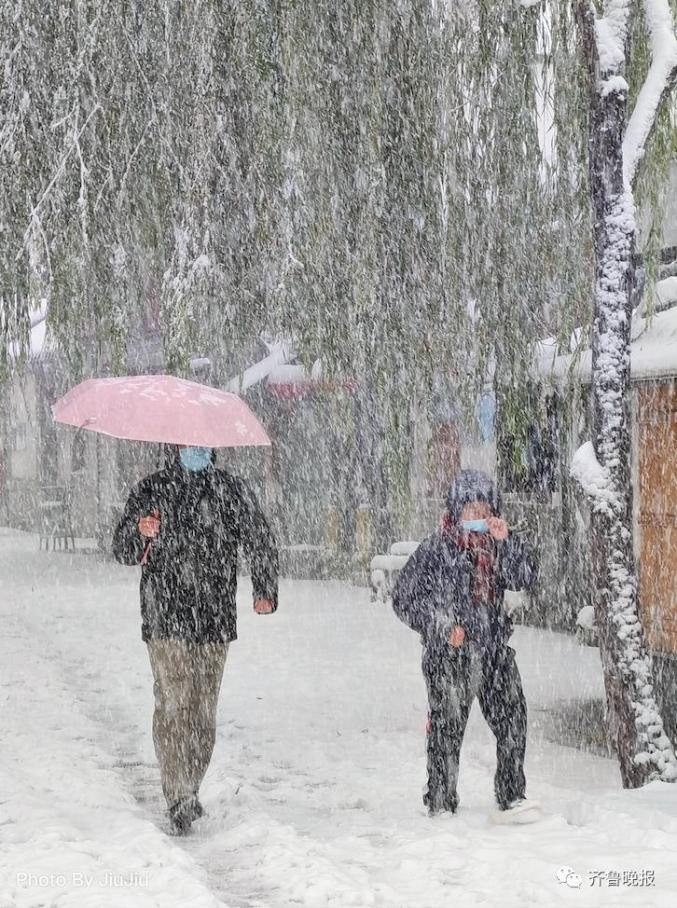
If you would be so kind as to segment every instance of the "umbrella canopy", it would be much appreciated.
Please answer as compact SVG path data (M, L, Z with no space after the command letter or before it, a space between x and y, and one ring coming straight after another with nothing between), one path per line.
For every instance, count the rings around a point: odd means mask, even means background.
M271 444L269 437L256 417L244 401L235 394L167 375L144 375L116 378L90 379L74 387L53 406L53 414L55 421L122 439L151 442L214 447L266 446Z

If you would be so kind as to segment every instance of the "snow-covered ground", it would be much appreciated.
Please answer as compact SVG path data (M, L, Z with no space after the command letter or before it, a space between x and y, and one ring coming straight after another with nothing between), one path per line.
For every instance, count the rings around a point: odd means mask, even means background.
M581 647L564 635L520 627L513 636L531 712L527 764L528 793L546 807L543 821L529 826L499 826L490 822L495 745L475 705L462 756L459 814L430 819L423 810L425 701L418 639L384 606L370 603L368 591L337 583L283 582L280 611L274 616L254 616L246 581L240 587L240 638L229 653L220 705L217 747L202 793L208 814L185 840L168 838L150 732L152 705L151 674L138 623L137 572L83 553L39 553L33 536L0 529L0 767L0 908L255 906L438 908L445 906L672 906L677 903L677 787L659 783L639 791L621 791L615 762L547 742L542 718L558 701L594 698L602 693L597 651ZM630 873L623 884L623 872L654 872L654 886L639 886ZM619 871L620 886L590 874ZM561 867L574 869L568 884L556 878Z

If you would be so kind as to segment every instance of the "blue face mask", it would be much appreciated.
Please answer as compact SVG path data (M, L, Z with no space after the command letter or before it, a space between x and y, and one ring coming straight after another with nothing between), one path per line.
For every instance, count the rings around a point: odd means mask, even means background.
M461 522L463 530L467 532L488 533L489 528L486 520L467 520Z
M184 468L192 472L198 472L210 466L212 462L212 448L208 447L193 446L180 449L180 459Z

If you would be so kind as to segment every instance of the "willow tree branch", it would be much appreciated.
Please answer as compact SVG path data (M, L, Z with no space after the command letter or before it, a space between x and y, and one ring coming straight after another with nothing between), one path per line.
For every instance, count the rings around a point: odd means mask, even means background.
M677 82L677 39L674 33L674 25L669 0L643 0L644 13L649 32L652 61L645 81L640 91L626 130L623 143L624 177L627 186L632 187L637 175L638 164L643 156L646 145L657 120L661 108Z
M81 128L74 136L73 140L63 156L52 178L32 210L29 224L24 232L23 241L21 248L16 255L16 262L21 258L28 242L32 228L33 222L37 217L39 211L45 201L62 173L71 154L76 148L80 137L84 132L93 116L102 109L97 103L87 117Z

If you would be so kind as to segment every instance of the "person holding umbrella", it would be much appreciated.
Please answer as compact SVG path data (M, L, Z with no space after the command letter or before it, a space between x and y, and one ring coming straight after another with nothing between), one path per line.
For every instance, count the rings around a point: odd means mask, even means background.
M237 638L236 612L237 554L241 546L251 567L255 611L260 615L276 612L278 597L278 552L274 536L250 487L242 480L215 466L215 447L271 443L247 405L235 395L167 376L141 376L128 378L89 380L71 391L55 405L54 419L119 437L170 443L169 465L143 479L132 490L113 536L113 556L124 565L141 565L140 591L143 641L147 644L154 681L153 737L172 834L184 835L203 812L198 792L214 750L218 697L229 643Z

